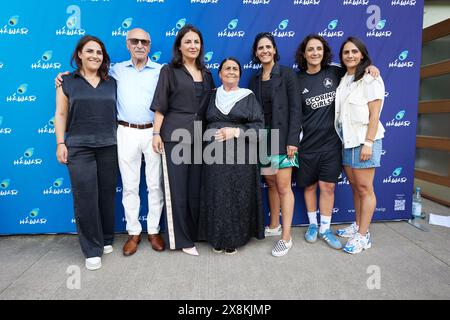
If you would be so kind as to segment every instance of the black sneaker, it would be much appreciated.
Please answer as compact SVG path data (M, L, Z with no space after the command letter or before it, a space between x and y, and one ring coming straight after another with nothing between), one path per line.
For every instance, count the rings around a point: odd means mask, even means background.
M237 253L237 249L233 248L226 248L225 250L225 254L229 255L233 255Z

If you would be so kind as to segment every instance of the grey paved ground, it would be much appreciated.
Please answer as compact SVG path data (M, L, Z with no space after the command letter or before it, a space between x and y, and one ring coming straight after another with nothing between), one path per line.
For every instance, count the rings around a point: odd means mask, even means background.
M103 257L103 269L88 272L84 267L84 260L75 235L0 236L0 299L270 299L450 299L450 229L424 223L431 232L423 232L404 222L382 222L371 225L373 246L370 250L354 256L330 249L321 240L314 244L307 244L303 239L304 227L293 228L294 246L286 257L276 258L269 255L275 240L271 237L261 241L253 240L232 257L213 253L205 243L198 244L200 256L194 257L178 252L154 252L147 241L141 242L138 252L130 257L124 257L120 250L127 237L122 234L117 236L113 253ZM424 199L424 211L450 216L450 209ZM73 270L79 270L80 289L68 289L75 284Z

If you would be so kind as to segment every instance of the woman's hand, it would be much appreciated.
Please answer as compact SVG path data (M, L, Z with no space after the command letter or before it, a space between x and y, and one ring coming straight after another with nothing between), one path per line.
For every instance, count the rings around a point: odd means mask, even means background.
M60 73L58 73L57 77L55 79L55 86L56 88L61 86L63 81L62 77L63 75L67 75L71 73L67 71L66 72Z
M61 163L62 164L67 164L68 162L67 158L68 154L68 152L67 148L65 144L58 144L57 147L56 153L57 161Z
M153 147L154 152L161 154L163 154L164 150L164 148L162 140L160 135L158 134L153 136L152 145L152 149Z
M298 148L294 146L289 146L288 144L287 149L287 155L291 160L294 157L295 153L296 151L297 153Z
M224 127L216 131L215 136L214 136L216 141L220 142L224 142L223 141L238 137L240 132L239 128Z
M366 161L372 158L372 147L370 147L366 145L362 145L361 148L360 157L360 161Z
M380 70L375 66L373 65L369 65L371 66L368 66L365 70L366 73L370 74L373 78L377 78L380 74Z

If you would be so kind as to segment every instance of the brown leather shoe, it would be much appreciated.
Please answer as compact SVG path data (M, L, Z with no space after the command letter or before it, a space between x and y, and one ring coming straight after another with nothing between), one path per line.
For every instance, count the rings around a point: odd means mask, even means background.
M163 239L161 235L159 234L148 234L148 239L152 246L153 250L158 251L164 251L165 247L165 244Z
M141 236L139 235L129 235L128 239L124 245L123 248L123 253L125 256L129 256L134 254L137 250L137 247L141 240Z

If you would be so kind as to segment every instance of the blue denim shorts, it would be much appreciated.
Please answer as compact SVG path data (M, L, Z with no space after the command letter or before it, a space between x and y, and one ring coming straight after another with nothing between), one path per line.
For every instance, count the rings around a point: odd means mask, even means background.
M382 139L374 141L372 148L372 158L366 161L360 161L360 156L361 146L355 147L356 148L343 149L343 165L358 169L371 168L380 167L380 162L382 150Z

